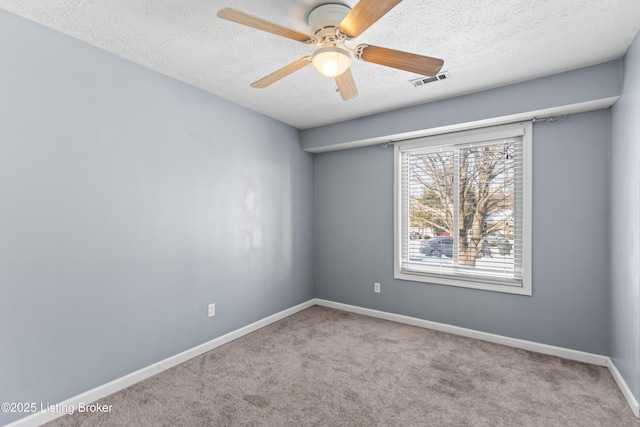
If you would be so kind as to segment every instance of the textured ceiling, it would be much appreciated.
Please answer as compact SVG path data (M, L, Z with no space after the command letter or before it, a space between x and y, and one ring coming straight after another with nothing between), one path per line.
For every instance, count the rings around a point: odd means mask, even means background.
M307 34L306 16L312 7L332 1L294 0L0 0L1 8L34 21L299 128L307 128L499 86L620 58L640 28L640 0L463 0L435 1L405 0L348 45L366 43L445 59L443 71L448 71L451 78L415 88L408 82L419 75L355 60L352 69L360 95L351 101L342 101L332 79L321 76L313 67L306 67L264 89L252 89L249 84L311 52L315 47L219 19L216 14L222 7L231 7ZM353 7L358 1L337 1Z

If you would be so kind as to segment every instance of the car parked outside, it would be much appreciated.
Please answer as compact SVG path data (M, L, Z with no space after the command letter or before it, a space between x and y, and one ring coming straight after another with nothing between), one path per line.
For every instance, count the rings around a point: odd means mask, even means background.
M425 255L439 257L443 255L449 257L453 257L453 237L436 237L421 242L420 252ZM492 251L488 246L484 245L478 255L478 259L485 256L490 257L492 256Z
M485 236L485 242L486 244L491 246L495 246L499 243L505 240L505 238L504 234L498 231Z

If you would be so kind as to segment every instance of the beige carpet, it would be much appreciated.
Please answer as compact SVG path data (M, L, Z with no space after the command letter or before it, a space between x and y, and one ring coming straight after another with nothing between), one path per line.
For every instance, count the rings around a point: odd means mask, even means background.
M98 403L113 406L108 414L72 414L55 420L50 426L457 426L640 426L606 368L585 364L387 321L316 306L296 314L103 399Z

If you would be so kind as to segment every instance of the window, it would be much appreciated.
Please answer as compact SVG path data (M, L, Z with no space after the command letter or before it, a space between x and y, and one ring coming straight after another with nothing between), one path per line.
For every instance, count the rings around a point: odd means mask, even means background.
M408 140L395 145L395 278L520 294L531 295L531 153L531 123L521 123Z

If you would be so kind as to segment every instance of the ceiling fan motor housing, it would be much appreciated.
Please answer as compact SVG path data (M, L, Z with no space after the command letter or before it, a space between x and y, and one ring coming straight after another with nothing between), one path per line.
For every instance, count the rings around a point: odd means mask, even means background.
M338 26L349 13L351 10L349 7L342 4L325 4L317 7L310 12L307 20L312 37L318 41L316 42L324 42L325 36L330 38L336 35L336 31Z

